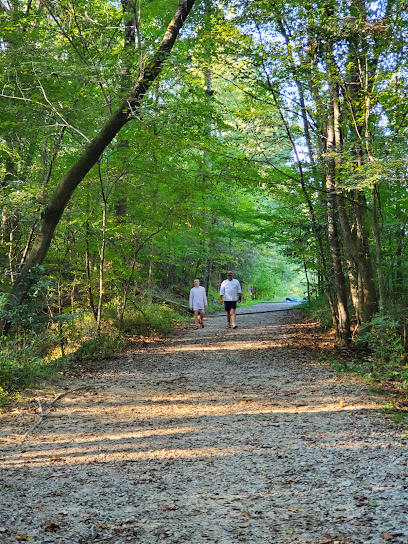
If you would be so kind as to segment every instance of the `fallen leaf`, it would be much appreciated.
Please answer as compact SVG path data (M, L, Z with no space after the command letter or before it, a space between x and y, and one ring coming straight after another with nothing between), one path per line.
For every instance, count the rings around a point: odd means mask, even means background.
M15 536L17 540L22 541L28 541L32 540L32 538L27 536L27 535L20 532L17 532Z
M383 532L382 537L385 541L391 541L393 539L393 535L389 533L384 533Z
M53 532L57 530L58 530L59 526L58 524L52 521L47 521L45 527L45 531L48 532Z
M175 510L177 509L177 506L173 504L174 505L159 504L159 508L164 511Z

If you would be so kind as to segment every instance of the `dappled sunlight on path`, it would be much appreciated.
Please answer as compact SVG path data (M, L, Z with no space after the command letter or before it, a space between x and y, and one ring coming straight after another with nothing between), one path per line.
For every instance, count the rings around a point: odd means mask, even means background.
M316 365L311 358L319 334L314 323L302 323L299 311L239 315L237 330L226 330L224 317L208 318L202 331L190 328L174 338L129 350L122 359L96 364L86 378L70 380L64 396L53 407L43 393L43 414L36 413L37 402L1 416L0 455L3 492L0 498L0 529L4 544L16 544L17 533L25 534L33 544L57 544L78 542L158 544L162 542L200 544L248 542L255 544L384 543L383 534L392 535L391 543L406 544L408 533L404 521L408 515L407 448L403 430L384 418L379 400L371 397L360 382L338 376L329 368ZM44 531L48 521L55 523L55 531Z

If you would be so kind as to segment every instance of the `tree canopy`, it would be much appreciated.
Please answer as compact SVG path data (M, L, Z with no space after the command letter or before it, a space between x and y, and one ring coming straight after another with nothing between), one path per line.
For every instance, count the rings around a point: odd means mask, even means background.
M47 311L64 313L78 307L90 312L100 328L106 304L114 304L123 320L130 296L134 302L154 297L161 289L184 297L194 277L200 277L209 293L215 293L226 269L234 267L248 293L261 297L304 296L324 299L340 342L350 343L353 330L362 330L378 315L396 320L400 338L405 339L407 193L406 189L407 79L407 13L401 1L286 2L265 0L227 1L210 0L91 2L8 1L0 2L1 29L0 56L1 69L0 156L2 222L0 263L4 272L1 287L3 332L14 324L27 326L27 317Z

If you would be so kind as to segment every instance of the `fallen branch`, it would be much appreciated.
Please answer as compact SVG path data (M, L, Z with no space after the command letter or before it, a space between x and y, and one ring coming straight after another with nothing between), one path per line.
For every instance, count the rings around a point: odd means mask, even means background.
M153 294L152 297L156 299L158 299L170 304L175 304L173 305L179 306L185 309L189 310L189 306L183 304L179 302L170 300L162 297L156 294Z

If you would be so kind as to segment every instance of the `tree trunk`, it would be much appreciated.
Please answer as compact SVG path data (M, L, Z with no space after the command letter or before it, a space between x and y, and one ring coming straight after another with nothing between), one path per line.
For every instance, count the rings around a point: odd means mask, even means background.
M99 277L99 297L97 311L97 332L99 333L101 327L102 317L102 312L104 292L104 273L105 261L106 239L107 213L107 201L105 195L103 195L103 206L102 229L102 238L100 250ZM103 187L102 190L103 193Z
M372 189L372 198L373 220L373 229L375 244L376 264L377 272L377 276L379 296L379 307L380 315L384 317L385 311L385 287L382 264L381 236L380 231L378 219L377 199L377 185L374 185Z
M97 313L94 301L92 286L91 270L90 261L89 240L90 232L89 227L89 223L87 220L86 225L86 230L85 237L86 241L85 262L87 282L87 288L89 305L93 316L95 321L97 321Z
M353 261L357 267L359 278L360 313L362 323L370 321L377 308L375 283L374 285L373 272L370 260L366 254L354 231L352 231L346 209L346 198L341 194L337 194L337 203L344 244L345 250L349 259Z
M334 276L334 283L337 302L336 308L337 318L337 335L342 344L346 345L350 343L351 337L350 323L347 304L347 293L337 230L336 200L335 195L335 185L334 181L335 171L335 160L331 156L328 160L326 178L326 185L328 198L327 201L328 237L331 259ZM332 127L328 128L328 154L333 153Z
M149 262L148 278L147 289L147 303L150 304L152 303L153 290L154 280L154 270L155 258L156 248L155 239L152 239L151 248L151 256Z
M354 308L355 314L355 321L358 327L361 323L360 308L361 306L359 296L359 285L358 272L354 262L347 258L347 271L349 280L349 284L351 299Z

